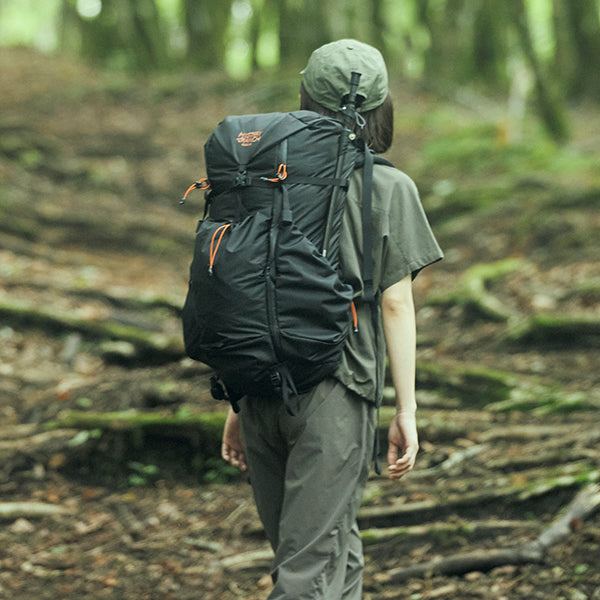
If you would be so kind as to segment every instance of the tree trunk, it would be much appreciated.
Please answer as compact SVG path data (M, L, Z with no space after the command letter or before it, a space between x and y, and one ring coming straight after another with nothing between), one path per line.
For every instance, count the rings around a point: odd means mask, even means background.
M532 39L524 0L512 0L509 4L519 41L525 57L529 64L534 75L538 109L545 128L554 140L558 142L564 142L569 136L566 114L564 108L555 88L551 84L548 76L536 53Z
M161 25L158 11L154 0L130 0L128 5L131 22L130 42L132 46L130 50L137 67L144 70L166 66L167 52L166 38Z
M572 33L570 29L567 25L568 21L568 12L567 3L563 0L553 0L553 31L555 42L555 48L552 66L552 76L560 80L568 95L575 87L575 82L578 76L576 65L576 59L572 39Z
M216 2L209 0L183 0L183 11L184 23L187 35L187 60L202 69L217 68L223 67L226 47L226 32L229 21L232 0L220 0Z
M571 65L572 75L572 84L569 92L574 96L579 97L586 96L597 101L600 90L600 24L598 4L596 0L578 0L564 3L568 21L567 26L571 39L571 43L574 53L574 60Z
M505 87L507 81L506 74L506 60L507 49L506 40L506 13L503 3L499 3L492 0L483 0L474 16L472 63L475 76L484 80L488 84L495 88Z
M63 2L62 19L62 44L68 47L78 47L80 53L83 58L102 65L134 68L139 71L162 67L166 64L167 46L159 15L154 0L131 0L124 2L117 0L104 0L100 14L92 19L83 19L69 2Z
M385 4L384 0L371 0L372 42L381 51L383 51L385 47L385 36L387 28L387 24L385 14Z
M464 60L470 56L471 52L470 47L472 31L466 30L463 21L463 15L467 7L464 0L447 0L444 6L437 2L422 1L417 3L417 13L420 21L428 30L430 43L425 53L425 76L433 80L441 78L446 81L450 80L461 79L464 74Z
M288 0L281 0L279 7L280 25L279 29L280 43L280 63L285 68L300 68L305 65L312 51L330 40L327 28L327 3L322 0L307 0L301 4Z

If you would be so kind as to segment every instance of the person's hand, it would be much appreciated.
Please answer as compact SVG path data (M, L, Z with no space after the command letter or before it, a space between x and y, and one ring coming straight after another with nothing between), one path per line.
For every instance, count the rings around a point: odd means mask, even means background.
M389 443L387 456L388 464L389 478L395 480L399 479L413 469L418 451L419 447L415 414L410 412L397 412L390 425L388 436Z
M224 428L222 441L221 454L223 459L243 471L247 470L246 458L238 415L230 408Z

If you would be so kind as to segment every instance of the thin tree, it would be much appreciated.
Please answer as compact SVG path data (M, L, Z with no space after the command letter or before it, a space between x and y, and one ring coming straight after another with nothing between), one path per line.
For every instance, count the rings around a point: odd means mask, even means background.
M564 9L566 13L567 23L574 55L574 60L572 64L572 75L570 94L577 97L586 96L597 100L600 96L600 14L597 0L573 0L564 2Z
M563 142L569 137L569 132L565 110L557 89L552 83L546 69L540 60L535 50L532 38L525 4L525 0L511 0L507 4L511 11L512 20L524 55L532 70L535 80L535 87L537 106L542 120L548 133L558 142Z
M226 48L226 38L225 34L228 26L231 12L232 0L183 0L183 21L187 38L187 46L186 59L192 64L202 69L218 68L223 66Z

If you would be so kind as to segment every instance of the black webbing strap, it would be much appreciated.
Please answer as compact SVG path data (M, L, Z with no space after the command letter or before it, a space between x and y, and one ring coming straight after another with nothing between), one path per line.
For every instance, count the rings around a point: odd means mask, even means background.
M365 142L365 147L363 173L362 207L361 207L363 243L363 299L371 304L375 301L374 280L373 246L372 231L372 211L371 200L373 171L374 159Z
M296 176L292 175L280 180L275 178L259 177L251 177L246 175L243 180L239 178L234 180L230 186L226 188L219 188L218 195L240 188L247 187L261 187L270 188L275 185L284 184L288 185L297 184L306 184L325 187L328 186L340 187L347 190L349 186L349 178L324 177L310 176ZM213 188L213 195L215 191Z
M362 204L361 208L363 247L363 299L370 305L371 318L374 335L376 364L375 383L375 399L377 414L373 456L375 472L381 475L381 465L379 457L380 450L379 427L379 412L381 401L381 387L378 351L379 351L379 299L374 287L374 273L372 211L372 188L374 157L365 142L362 189Z
M281 182L285 184L305 184L321 186L337 186L346 189L349 187L349 179L347 178L324 177L308 176L302 177L291 175Z

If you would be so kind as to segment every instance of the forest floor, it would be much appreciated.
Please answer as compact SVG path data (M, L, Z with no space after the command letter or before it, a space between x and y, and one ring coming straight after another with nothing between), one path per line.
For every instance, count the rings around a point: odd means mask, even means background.
M67 411L188 416L225 409L208 396L206 368L183 357L179 322L195 226L202 207L200 193L181 208L177 200L190 183L203 174L202 147L213 127L226 114L294 109L298 83L289 79L233 84L218 74L187 76L173 73L133 80L22 49L0 49L0 598L6 600L104 598L135 600L260 600L268 596L270 555L245 477L233 474L217 460L218 444L154 431L142 436L111 430L46 429ZM600 481L600 331L600 113L597 106L572 108L573 141L558 150L528 122L523 125L523 141L506 145L501 106L481 99L444 99L406 82L396 81L398 137L390 159L414 178L446 258L416 278L421 452L416 470L398 483L372 475L359 518L366 549L365 599L600 600L600 512L570 519L568 534L535 560L514 560L405 577L404 568L450 557L494 557L494 550L526 548L560 516L579 491Z

